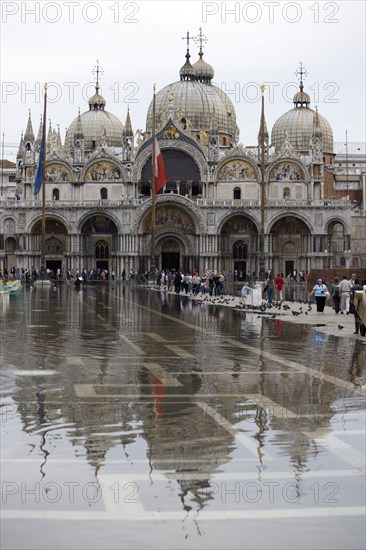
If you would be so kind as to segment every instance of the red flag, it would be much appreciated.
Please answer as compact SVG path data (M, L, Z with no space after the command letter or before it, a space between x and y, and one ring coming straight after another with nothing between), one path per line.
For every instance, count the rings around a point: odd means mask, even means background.
M158 142L155 137L155 157L153 167L153 181L155 182L154 191L155 195L157 195L158 191L164 187L168 180L162 155L159 147Z

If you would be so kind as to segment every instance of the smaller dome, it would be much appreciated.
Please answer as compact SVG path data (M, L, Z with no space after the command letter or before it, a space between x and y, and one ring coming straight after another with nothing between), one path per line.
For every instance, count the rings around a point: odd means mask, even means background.
M99 94L99 88L100 87L96 86L96 92L88 101L90 110L104 110L106 103L106 101L104 97Z
M214 70L212 66L204 61L203 58L203 54L201 51L199 54L200 58L197 62L193 64L193 68L195 71L196 76L198 81L205 82L211 82L214 76Z
M180 72L180 79L183 80L195 80L196 74L196 72L194 68L189 61L190 57L189 51L187 50L186 56L186 60L185 64L181 67Z
M310 105L310 95L305 92L301 90L294 95L293 100L295 106L297 106L306 105L306 106Z

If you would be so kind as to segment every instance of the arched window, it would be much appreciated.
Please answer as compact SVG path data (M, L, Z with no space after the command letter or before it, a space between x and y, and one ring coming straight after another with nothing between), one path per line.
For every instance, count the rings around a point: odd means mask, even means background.
M234 260L238 260L245 259L247 258L248 251L248 247L247 244L243 241L238 241L234 243L233 248L233 256Z
M95 258L98 259L102 260L110 258L109 257L109 247L108 243L104 240L100 240L96 242L95 247Z
M232 198L237 199L241 199L241 189L239 187L235 187L234 190L234 197Z
M52 197L54 201L58 201L59 199L59 189L55 188L54 188L52 192Z
M106 188L101 188L100 193L100 197L102 200L106 200L108 197L108 192Z
M283 199L290 199L290 189L287 187L286 186L283 190Z

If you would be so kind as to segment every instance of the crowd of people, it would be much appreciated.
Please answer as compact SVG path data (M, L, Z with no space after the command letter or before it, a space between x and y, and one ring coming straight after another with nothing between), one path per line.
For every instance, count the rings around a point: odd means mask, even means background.
M349 280L346 275L343 275L341 282L337 276L331 284L330 291L321 278L318 279L311 292L310 296L314 295L317 307L317 313L322 314L324 311L325 304L328 299L332 298L334 310L336 314L353 314L355 319L355 330L354 334L359 334L362 324L361 320L354 305L354 297L356 291L363 291L364 288L356 274L352 274Z

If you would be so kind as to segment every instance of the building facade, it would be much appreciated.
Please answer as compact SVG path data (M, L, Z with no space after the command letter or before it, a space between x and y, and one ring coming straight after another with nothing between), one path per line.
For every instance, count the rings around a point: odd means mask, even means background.
M237 272L259 272L262 181L260 147L245 147L240 144L234 106L228 96L212 83L214 69L204 60L201 46L198 62L191 64L189 49L178 80L156 93L156 132L169 181L156 200L155 261L158 268L205 271L209 269L221 270L228 275ZM97 75L95 95L89 99L88 110L79 114L69 126L63 144L60 133L49 127L47 137L46 174L46 263L50 269L114 269L117 273L149 270L151 264L152 226L151 172L153 105L148 107L145 131L133 131L129 111L124 124L106 109L106 100L100 95ZM361 151L357 158L357 170L344 171L344 153L335 154L331 124L316 110L311 109L309 95L305 92L300 71L300 89L294 97L294 107L275 122L270 136L265 128L265 190L264 251L266 268L286 275L296 269L300 271L335 267L366 268L365 155ZM42 123L35 137L30 113L25 132L21 138L15 169L16 188L12 192L3 190L0 205L0 269L15 267L40 267L41 213L41 194L33 196L42 132Z

